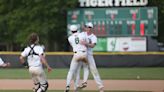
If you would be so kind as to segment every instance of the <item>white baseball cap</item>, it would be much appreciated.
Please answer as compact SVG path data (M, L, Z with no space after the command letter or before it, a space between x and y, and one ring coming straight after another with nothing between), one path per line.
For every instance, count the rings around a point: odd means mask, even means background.
M78 29L79 28L75 25L71 25L70 28L71 31L77 31Z
M89 22L84 25L87 27L93 28L93 23L91 22Z

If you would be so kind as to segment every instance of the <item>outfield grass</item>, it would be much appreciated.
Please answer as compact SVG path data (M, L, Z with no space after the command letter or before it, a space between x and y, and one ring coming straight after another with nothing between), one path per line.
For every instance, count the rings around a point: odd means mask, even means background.
M99 68L98 70L102 79L108 79L119 80L117 79L126 80L137 79L137 76L140 76L140 79L147 80L164 80L164 68L160 67L162 68ZM30 76L27 69L0 69L0 79L30 79ZM58 68L56 69L54 69L51 73L47 73L46 71L46 73L49 79L66 79L67 74L68 70L67 68L62 69ZM90 73L89 79L93 79L92 75ZM81 74L82 76L82 71Z

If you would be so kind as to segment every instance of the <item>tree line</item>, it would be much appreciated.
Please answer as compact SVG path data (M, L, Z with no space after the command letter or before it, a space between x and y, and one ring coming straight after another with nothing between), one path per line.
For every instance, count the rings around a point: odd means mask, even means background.
M47 51L67 51L69 50L68 46L67 37L67 10L70 9L77 8L78 6L78 0L0 0L0 51L19 51L24 47L27 45L27 37L31 32L35 32L39 34L41 43L45 45ZM159 36L154 38L161 42L164 42L164 25L163 27L164 21L164 1L162 0L149 0L149 5L147 6L157 6L158 8L158 15L159 21L158 26L159 24L158 32L159 30Z

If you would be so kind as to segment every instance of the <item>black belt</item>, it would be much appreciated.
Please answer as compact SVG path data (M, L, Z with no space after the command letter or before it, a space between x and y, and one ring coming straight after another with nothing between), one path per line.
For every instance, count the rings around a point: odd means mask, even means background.
M81 52L85 53L87 51L74 51L74 53Z

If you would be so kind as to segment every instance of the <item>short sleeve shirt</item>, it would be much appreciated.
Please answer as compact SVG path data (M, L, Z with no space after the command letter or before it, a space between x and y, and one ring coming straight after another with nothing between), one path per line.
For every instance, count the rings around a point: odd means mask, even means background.
M34 46L33 51L37 54L39 55L31 54L33 55L29 55L29 54L31 50L31 48L30 47L26 47L22 53L21 52L21 56L26 57L27 57L27 59L29 66L35 66L33 67L40 66L42 65L40 59L40 55L43 55L44 53L43 48L39 45L37 45L33 46L35 45L31 45L32 48Z
M73 49L74 53L76 51L86 51L87 49L85 45L80 44L80 41L85 40L86 40L85 36L81 33L76 33L72 34L71 36L69 36L68 40Z
M92 43L97 44L97 37L93 34L89 35L87 35L88 43L91 43L94 44ZM87 48L88 54L93 54L93 48L89 47Z

